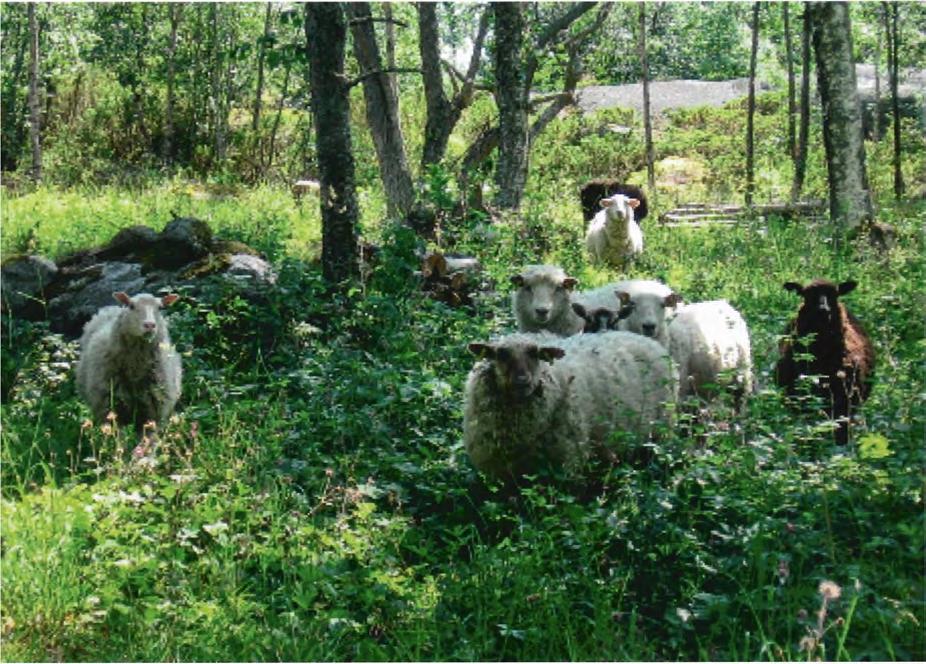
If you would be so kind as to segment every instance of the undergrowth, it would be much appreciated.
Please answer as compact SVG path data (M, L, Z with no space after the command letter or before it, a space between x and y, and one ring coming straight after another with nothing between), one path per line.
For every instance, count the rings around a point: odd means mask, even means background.
M307 247L318 237L316 201L296 206L270 187L199 198L199 188L175 181L142 192L67 192L56 209L49 191L4 200L3 253L38 249L54 256L104 240L121 224L165 224L171 211L207 218L218 233L259 245L275 262L279 282L250 303L218 283L170 308L171 333L185 363L184 396L152 460L132 461L133 436L112 423L91 423L72 386L76 344L48 333L46 325L3 319L2 484L2 640L4 660L341 660L417 660L922 659L926 657L923 558L924 380L922 318L924 204L882 201L879 217L898 228L898 246L882 255L861 240L835 247L827 224L774 219L720 229L680 230L645 221L647 250L634 276L663 278L691 301L725 297L742 312L750 327L759 388L739 420L705 422L690 436L667 430L648 462L603 469L588 484L550 476L512 488L491 483L471 469L461 442L461 389L472 362L465 345L514 328L506 297L508 276L524 262L557 261L591 287L616 277L585 264L574 189L536 176L521 217L490 224L478 215L459 222L457 249L478 255L497 288L472 310L455 310L425 298L415 287L414 239L402 230L378 229L384 256L362 289L331 296ZM798 305L780 284L819 276L860 281L846 303L868 328L878 355L874 388L847 447L836 446L822 416L789 410L771 378L779 335ZM429 194L438 205L453 201L452 183L435 172ZM581 137L569 156L577 179L586 168ZM681 152L683 145L664 144L665 155ZM703 122L723 122L725 109ZM712 176L733 183L732 171Z

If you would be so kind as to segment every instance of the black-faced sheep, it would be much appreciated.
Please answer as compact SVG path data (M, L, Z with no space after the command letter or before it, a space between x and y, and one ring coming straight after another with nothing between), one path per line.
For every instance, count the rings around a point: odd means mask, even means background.
M635 219L635 210L640 204L639 199L627 197L621 194L616 194L608 198L601 199L599 203L602 209L593 218L586 233L586 246L590 259L594 263L605 264L617 269L624 269L630 260L643 252L643 234Z
M512 294L512 306L519 332L541 332L545 331L562 336L569 336L581 332L585 322L574 313L571 306L571 294L578 282L575 278L568 276L562 268L552 265L530 265L511 278L511 282L516 288Z
M594 179L585 184L580 191L580 197L584 220L586 223L594 217L600 209L599 203L602 199L618 194L639 200L639 205L635 210L635 220L639 225L648 214L648 202L643 190L637 186L625 184L619 181L610 179Z
M609 331L618 331L620 321L628 317L632 312L634 307L632 303L624 305L617 310L607 307L587 307L579 302L573 302L572 307L574 312L585 321L583 333L595 333Z
M679 308L674 318L667 327L670 352L679 369L679 399L694 396L709 401L716 393L716 388L729 377L737 411L741 405L743 396L753 391L753 381L750 338L748 328L742 316L726 300L716 300L685 305Z
M115 413L120 424L132 424L139 433L148 421L154 421L159 427L164 425L180 396L182 371L180 358L171 344L166 322L159 310L173 303L179 296L173 294L158 298L146 293L130 297L125 292L116 292L113 297L124 306L103 307L86 325L80 341L81 353L76 369L77 389L90 408L95 419L101 422L111 410Z
M837 284L819 278L806 286L793 282L784 283L784 288L801 296L803 300L796 317L790 322L780 346L780 358L776 366L776 381L790 397L799 394L799 379L803 376L818 376L811 391L825 401L830 419L839 421L835 436L838 444L848 443L848 421L851 406L859 405L869 396L875 359L872 343L859 322L838 299L856 288L857 282L850 280Z
M613 439L616 432L629 432L637 442L650 434L653 423L667 418L666 404L675 401L675 374L667 351L654 341L623 332L606 333L558 338L551 335L512 334L490 343L471 343L468 349L480 359L469 374L465 390L464 421L464 443L474 466L489 475L506 480L547 467L561 468L571 475L579 472L592 454L623 452Z

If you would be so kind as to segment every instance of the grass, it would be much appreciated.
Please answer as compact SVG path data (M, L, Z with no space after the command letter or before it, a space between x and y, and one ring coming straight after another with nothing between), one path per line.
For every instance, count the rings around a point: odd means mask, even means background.
M132 436L108 425L91 424L73 389L74 345L38 326L4 319L2 433L3 600L0 605L3 660L304 660L417 660L922 659L926 657L923 558L924 379L922 322L923 238L926 205L908 202L881 205L880 217L899 229L899 246L884 256L857 242L834 248L828 226L775 220L723 229L669 229L646 223L647 251L635 274L665 279L692 301L724 297L742 312L750 327L759 388L739 422L708 422L692 438L668 431L649 463L606 469L587 487L558 477L512 489L491 484L471 470L461 443L461 392L471 362L465 344L513 327L504 292L511 270L526 262L559 261L590 287L616 277L584 263L573 181L589 170L588 139L578 147L548 146L563 166L563 179L535 174L522 218L498 225L488 240L477 219L460 221L458 250L477 253L502 292L468 313L422 298L409 276L415 265L408 236L364 220L384 245L384 257L362 294L326 295L310 246L319 237L316 202L297 206L274 187L226 192L172 180L145 190L42 191L3 200L3 255L32 248L56 256L107 239L116 228L138 222L161 228L173 212L205 218L219 234L253 243L273 258L280 280L261 308L246 305L234 291L219 290L172 306L170 329L186 365L182 408L167 429L154 468L140 468L124 460ZM869 329L878 353L876 383L850 446L836 448L819 417L788 410L771 378L779 334L798 303L780 284L817 276L860 281L847 303ZM710 176L731 191L737 178L732 168ZM823 581L838 585L840 597L823 600ZM702 119L709 126L728 121L720 110ZM872 161L873 181L881 181L885 161ZM662 143L664 153L682 152L682 144Z

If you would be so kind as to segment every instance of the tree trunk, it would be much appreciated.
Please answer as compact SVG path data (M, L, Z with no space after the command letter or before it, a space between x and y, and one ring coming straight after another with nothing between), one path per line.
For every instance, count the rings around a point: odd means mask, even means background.
M756 1L753 6L751 30L752 36L748 89L746 139L746 181L745 202L747 206L752 206L755 188L754 169L754 126L755 104L755 80L757 61L760 3Z
M450 133L452 107L444 91L440 57L439 32L436 9L436 3L426 2L418 2L417 7L419 19L419 47L426 104L426 119L424 143L422 158L422 171L427 165L439 162L445 152Z
M806 3L803 10L801 39L802 67L799 108L799 117L798 140L794 162L794 175L792 183L791 196L791 201L797 201L802 192L806 169L809 135L810 103L810 69L812 64L811 57L811 34L812 30L810 12Z
M27 12L21 15L10 15L14 10L10 4L4 8L4 27L7 32L5 39L6 44L16 44L16 53L11 74L3 77L2 108L3 126L0 141L0 169L5 172L14 171L18 164L25 133L24 110L19 92L25 71L25 54L30 45L29 30ZM11 33L11 25L16 31ZM25 101L28 106L28 96Z
M180 3L170 3L168 7L170 27L170 33L167 52L167 94L165 116L165 134L162 157L165 164L172 164L174 160L175 138L175 102L176 54L178 30L181 16L184 5Z
M150 145L150 134L146 126L144 104L144 98L141 79L141 74L146 68L144 57L147 40L137 39L135 43L135 60L134 70L139 73L133 80L131 85L132 95L131 111L133 124L137 133L136 141L141 145ZM151 4L141 4L141 30L144 35L150 32L149 19Z
M861 116L854 65L849 10L846 2L816 2L809 5L813 29L813 41L823 116L823 134L828 173L830 213L837 230L837 240L847 231L852 231L872 217L872 210L866 168Z
M385 30L386 54L386 65L390 72L387 76L394 97L396 101L397 114L399 114L399 93L397 75L395 72L397 66L396 53L396 44L395 25L393 20L392 3L386 2L382 4L384 14Z
M529 150L528 117L528 95L521 55L523 50L524 34L524 20L520 3L492 3L495 16L495 68L496 88L495 93L499 114L499 151L495 180L498 188L495 201L499 207L515 210L519 208L526 184Z
M30 116L30 123L29 132L32 157L31 176L33 181L37 183L41 180L42 174L41 119L40 80L39 28L36 16L36 3L30 2L28 6L28 15L30 42L29 82L28 101Z
M789 3L783 2L782 6L784 29L785 55L788 87L788 143L787 147L789 158L794 159L796 148L796 132L795 115L796 109L795 86L792 37L790 23Z
M422 172L428 165L437 163L444 157L449 138L462 113L473 101L475 78L478 72L482 50L489 23L490 11L485 9L481 15L467 72L460 77L462 81L452 100L448 100L444 90L441 69L439 33L435 2L418 2L417 6L419 19L419 46L427 110L427 115L422 160Z
M220 4L216 3L210 6L210 22L212 35L210 71L210 104L213 126L213 149L216 162L220 164L225 161L227 144L226 139L225 122L222 99L222 78L224 66L224 58L222 52L218 13Z
M272 3L266 5L263 35L258 52L257 75L256 89L252 115L252 132L256 133L259 127L260 117L262 109L262 101L264 82L264 69L267 44L270 38L271 30Z
M900 6L898 4L884 3L888 53L889 84L891 91L893 142L893 170L894 192L897 199L902 197L904 190L904 185L901 167L901 122L899 106L898 86L899 70L899 49L898 18Z
M388 74L384 72L377 42L369 3L361 2L347 3L354 45L354 52L361 70L367 120L377 153L381 176L387 199L388 214L394 218L401 218L410 210L415 200L413 184L405 152L404 139L398 114L398 102L391 87Z
M648 61L646 43L646 2L641 2L638 7L638 55L640 60L642 73L643 107L643 116L645 143L645 151L648 187L652 193L655 188L654 154L651 117Z
M285 67L284 80L281 92L279 98L270 136L266 157L262 162L262 168L265 173L271 168L275 155L275 147L276 139L286 98L288 94L292 62L288 57Z
M882 35L880 30L875 30L875 37L874 74L874 111L872 115L872 141L879 142L881 138L881 124L880 120L881 110L881 85L880 64L882 48Z
M355 188L355 171L350 130L349 90L344 81L344 71L347 24L342 5L338 3L307 3L305 7L305 28L310 74L312 109L315 122L316 148L320 180L320 203L322 219L322 266L324 279L333 285L359 276L357 224L358 210Z

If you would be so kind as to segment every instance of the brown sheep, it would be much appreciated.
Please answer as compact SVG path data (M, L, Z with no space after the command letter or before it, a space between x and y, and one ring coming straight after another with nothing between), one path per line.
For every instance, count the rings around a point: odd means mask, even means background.
M607 179L595 179L586 183L580 190L580 197L583 213L583 217L586 224L595 216L600 209L600 201L604 198L619 194L639 200L639 205L634 211L634 219L639 225L648 213L648 206L646 196L640 187L624 184L617 180Z
M859 405L869 396L875 359L872 343L859 322L837 298L856 289L857 281L845 281L838 285L826 280L818 279L805 286L792 282L785 283L784 288L801 296L803 303L786 331L787 336L780 344L780 358L776 366L776 382L791 396L797 394L798 378L803 375L820 376L812 392L827 402L830 419L839 420L835 438L838 444L848 443L848 419L851 406ZM805 339L812 334L812 340Z

